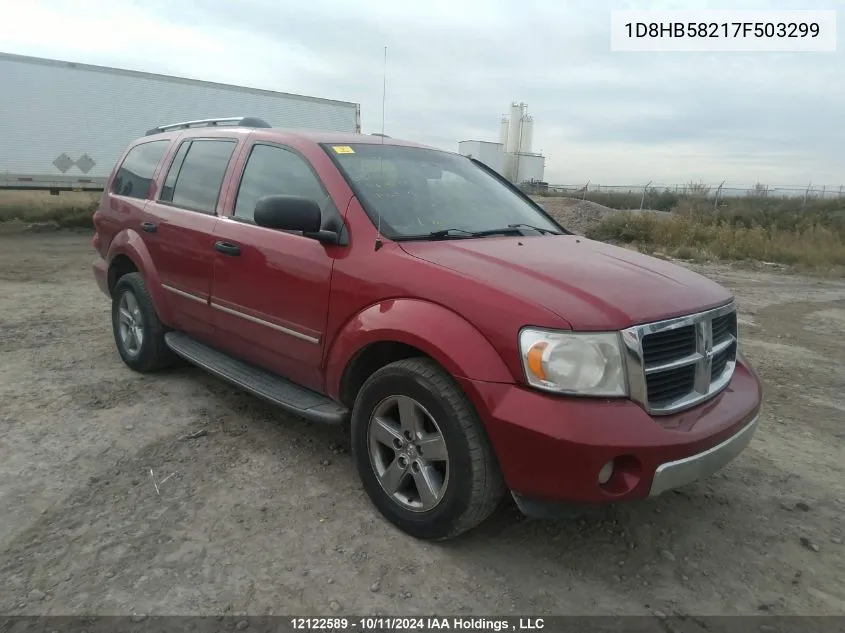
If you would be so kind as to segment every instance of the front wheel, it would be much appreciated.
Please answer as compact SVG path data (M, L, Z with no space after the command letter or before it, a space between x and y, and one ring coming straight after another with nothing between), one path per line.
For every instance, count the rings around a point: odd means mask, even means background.
M359 392L352 412L352 443L357 468L364 487L372 502L387 519L411 536L424 539L443 539L453 537L478 525L493 512L504 494L504 483L494 455L481 424L466 396L448 373L430 359L414 358L391 363L371 375Z

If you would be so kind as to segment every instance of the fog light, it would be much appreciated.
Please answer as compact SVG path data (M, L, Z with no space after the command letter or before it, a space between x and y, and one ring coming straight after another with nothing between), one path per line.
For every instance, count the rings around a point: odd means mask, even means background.
M613 473L614 469L614 464L613 459L604 464L599 473L598 478L598 483L602 485L606 484L610 479Z

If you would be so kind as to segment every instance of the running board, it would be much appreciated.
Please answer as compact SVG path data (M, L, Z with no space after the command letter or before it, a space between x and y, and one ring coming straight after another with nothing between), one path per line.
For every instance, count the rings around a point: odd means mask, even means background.
M170 349L181 357L214 375L254 395L291 413L315 422L338 424L345 422L349 416L349 410L326 396L300 386L288 380L246 363L200 343L181 332L168 332L165 336L165 342Z

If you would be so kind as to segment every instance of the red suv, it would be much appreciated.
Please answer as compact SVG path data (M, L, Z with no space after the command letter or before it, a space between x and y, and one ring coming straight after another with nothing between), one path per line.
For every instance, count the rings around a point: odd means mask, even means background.
M275 130L259 119L190 121L154 129L131 145L116 165L94 218L95 279L111 300L114 338L125 364L142 373L165 367L180 357L292 413L317 422L351 425L352 450L363 486L379 511L401 529L418 538L450 538L484 521L509 490L524 513L537 516L564 502L589 504L645 498L710 475L745 449L756 428L762 393L757 375L737 348L737 315L732 294L714 282L670 263L570 234L533 201L485 165L468 157L379 136Z

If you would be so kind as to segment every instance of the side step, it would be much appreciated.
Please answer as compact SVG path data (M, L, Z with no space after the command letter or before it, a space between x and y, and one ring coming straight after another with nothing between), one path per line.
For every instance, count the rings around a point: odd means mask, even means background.
M165 336L165 341L168 347L181 357L214 375L227 381L254 395L291 413L315 422L334 424L340 424L348 420L349 410L326 396L303 387L276 375L248 364L198 342L181 332L168 332Z

